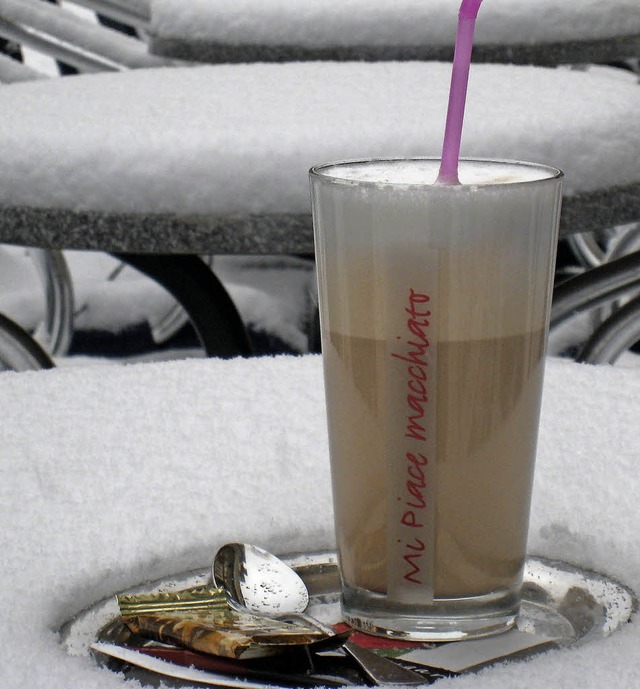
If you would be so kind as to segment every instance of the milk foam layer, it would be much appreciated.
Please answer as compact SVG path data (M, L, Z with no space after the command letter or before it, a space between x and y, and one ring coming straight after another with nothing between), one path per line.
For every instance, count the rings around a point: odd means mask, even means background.
M320 265L331 277L322 286L331 305L331 329L346 335L383 339L387 336L391 314L404 313L401 307L410 289L429 296L438 306L438 339L457 341L520 334L544 327L546 316L546 299L537 297L548 289L548 267L555 249L553 228L558 196L556 181L550 177L530 184L439 186L432 185L352 184L330 176L315 177L325 203L323 248ZM377 167L408 169L425 179L437 174L438 161L412 161L366 162L361 171L372 169L371 177L380 180ZM500 164L494 171L494 180L518 168L517 164ZM470 169L479 173L494 165L469 163Z
M316 167L319 174L329 177L337 181L386 185L433 185L438 175L440 161L436 159L394 159L390 160L356 161ZM556 169L540 165L505 161L470 161L461 160L459 170L461 185L492 185L524 183L554 178L561 174Z

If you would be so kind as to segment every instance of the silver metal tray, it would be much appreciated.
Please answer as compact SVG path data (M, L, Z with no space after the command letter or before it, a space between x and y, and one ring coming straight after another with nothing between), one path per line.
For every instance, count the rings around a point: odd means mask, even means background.
M462 671L473 671L509 656L515 660L549 648L576 646L594 642L609 635L628 621L636 608L636 599L628 588L606 576L561 562L530 556L525 565L522 608L517 624L520 638L531 638L531 646L514 651L489 651L487 656L465 661L455 660L455 654L463 654L477 642L461 642L446 644L400 644L390 649L388 642L378 652L400 659L408 652L412 658L399 661L424 675L426 684ZM341 657L328 658L322 667L296 669L254 664L247 673L239 663L221 661L213 670L192 672L164 660L154 660L145 668L127 658L126 647L129 642L125 637L114 595L98 602L65 624L60 630L61 643L70 655L79 656L93 655L101 665L152 686L191 686L199 683L226 687L261 688L267 686L296 687L365 684L364 678ZM310 593L310 614L329 624L341 622L339 598L339 574L335 552L316 552L282 557L303 577ZM169 591L209 584L212 577L208 568L183 573L157 581L144 583L121 593L131 594L156 591ZM454 657L455 672L444 663L436 670L428 659L434 649ZM123 648L122 659L95 649L96 645L111 649ZM358 644L358 634L351 638ZM417 651L424 653L424 662Z

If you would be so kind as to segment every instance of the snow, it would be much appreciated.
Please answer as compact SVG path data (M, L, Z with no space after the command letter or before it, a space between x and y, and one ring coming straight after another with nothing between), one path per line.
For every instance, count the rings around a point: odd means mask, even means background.
M31 373L0 373L0 407L3 411L0 471L1 579L5 594L0 639L3 651L0 673L1 689L32 687L124 687L122 677L98 668L90 658L66 656L54 633L65 621L95 601L138 582L208 565L219 544L229 540L248 540L278 552L331 547L333 542L321 361L317 356L224 360L213 359L126 366L92 366ZM586 366L550 358L547 368L529 548L532 553L565 560L614 576L640 593L640 569L638 493L640 369ZM552 686L580 689L596 687L636 687L640 682L640 625L636 615L631 623L606 640L571 650L553 651L523 664L509 664L441 684L479 689Z
M203 39L231 44L300 45L317 47L340 45L440 45L453 43L460 1L454 0L312 0L188 0L152 0L151 33L159 37ZM480 8L476 31L476 44L508 44L546 42L634 35L640 34L640 9L636 0L504 0L487 0Z
M307 170L312 165L343 158L440 154L451 68L445 63L308 63L227 65L139 70L116 74L85 75L9 86L0 91L4 104L0 127L0 150L4 151L0 196L1 204L121 211L211 213L310 212ZM637 181L640 138L636 135L640 96L635 77L614 68L585 71L506 65L479 64L472 67L462 155L510 158L550 164L565 170L567 194Z

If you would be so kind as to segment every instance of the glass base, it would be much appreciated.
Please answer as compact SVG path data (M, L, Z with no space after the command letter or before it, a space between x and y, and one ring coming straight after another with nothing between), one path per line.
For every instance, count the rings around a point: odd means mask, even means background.
M511 591L464 598L438 599L427 605L403 605L390 602L383 596L360 590L344 591L342 605L344 620L354 628L373 635L406 640L442 642L480 638L504 633L514 627L519 610L520 596Z

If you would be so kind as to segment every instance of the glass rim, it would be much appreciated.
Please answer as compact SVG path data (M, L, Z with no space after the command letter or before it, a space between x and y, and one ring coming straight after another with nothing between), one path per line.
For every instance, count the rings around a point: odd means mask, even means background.
M409 156L407 157L379 157L347 159L324 163L312 166L309 170L309 178L336 185L369 188L422 189L431 189L436 188L440 191L454 193L464 190L513 188L514 186L533 185L561 180L564 176L563 171L553 166L545 164L508 159L473 157L464 157L459 159L460 164L466 162L493 165L503 165L532 169L536 169L547 172L549 176L533 179L485 184L477 182L454 184L437 184L433 182L403 182L364 180L342 177L338 177L324 173L324 170L346 166L366 165L380 163L396 163L418 161L440 163L440 158L435 156Z

